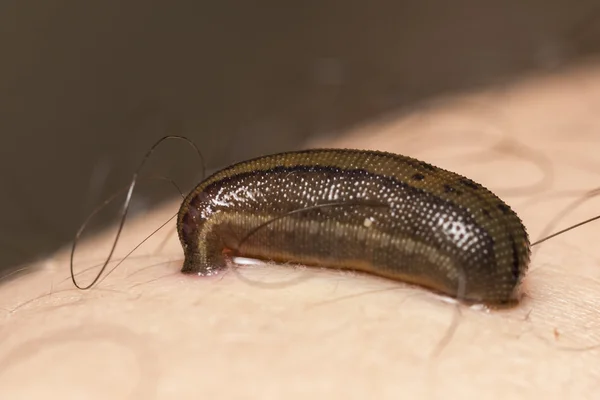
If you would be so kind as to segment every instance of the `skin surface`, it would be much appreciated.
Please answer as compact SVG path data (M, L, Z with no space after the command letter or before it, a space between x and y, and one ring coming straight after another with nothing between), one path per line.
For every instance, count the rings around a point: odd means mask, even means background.
M421 289L408 287L385 279L353 273L274 265L245 267L206 279L179 274L183 257L172 223L171 228L156 235L96 288L86 292L74 290L68 278L68 251L40 263L34 273L12 279L0 290L0 398L166 399L171 398L353 399L378 398L595 399L600 394L600 251L597 245L599 223L589 225L533 249L532 261L523 286L525 297L515 309L489 312L462 307L457 331L438 356L431 356L453 320L456 308ZM312 143L306 147L326 146L378 149L410 155L467 176L493 190L521 216L533 241L544 235L551 219L599 181L600 119L600 68L589 67L520 82L510 86L423 105L413 113L357 129L333 142ZM179 201L130 222L119 247L121 255L177 211ZM82 243L76 258L79 271L100 261L105 255L113 232ZM600 201L592 200L562 219L553 231L600 212ZM93 278L90 272L81 275L83 284Z

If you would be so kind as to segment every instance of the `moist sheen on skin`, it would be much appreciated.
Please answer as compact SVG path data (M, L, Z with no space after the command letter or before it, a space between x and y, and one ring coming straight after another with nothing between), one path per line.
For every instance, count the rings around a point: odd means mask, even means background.
M362 271L424 287L464 301L498 305L510 303L529 263L529 239L521 220L504 202L487 189L467 178L412 158L383 152L358 150L320 149L270 155L235 164L216 173L199 184L184 200L178 215L178 232L185 256L182 272L210 275L226 267L225 251L229 251L237 255L276 261Z

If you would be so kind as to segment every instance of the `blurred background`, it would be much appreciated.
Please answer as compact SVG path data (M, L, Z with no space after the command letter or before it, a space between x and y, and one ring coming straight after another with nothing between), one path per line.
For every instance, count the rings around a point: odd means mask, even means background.
M600 3L592 0L555 0L505 1L457 0L450 2L426 0L285 2L268 0L250 2L173 0L169 1L131 0L84 2L72 0L4 2L0 7L0 131L2 135L0 174L4 189L0 197L0 274L16 270L20 264L41 258L69 243L84 218L105 198L127 184L143 155L158 138L169 133L189 136L200 146L210 170L256 155L303 147L307 140L322 135L335 136L350 128L392 113L403 113L431 97L499 85L527 75L557 70L593 59L600 51ZM156 153L148 172L173 177L187 190L200 176L199 164L193 152L182 143L170 143ZM166 184L144 184L136 195L135 208L140 212L178 194ZM96 230L117 219L115 210L97 221Z

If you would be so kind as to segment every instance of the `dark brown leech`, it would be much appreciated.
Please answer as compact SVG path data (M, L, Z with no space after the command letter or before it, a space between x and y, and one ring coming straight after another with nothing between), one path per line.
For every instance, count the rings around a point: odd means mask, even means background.
M459 175L411 158L383 152L352 150L326 149L276 154L239 163L218 172L201 183L187 196L178 213L178 233L186 256L182 272L209 275L225 267L224 249L236 249L238 255L271 260L364 271L418 285L467 301L498 305L511 302L529 261L529 239L520 219L503 201L482 186ZM331 203L382 204L386 207L322 207ZM238 250L240 239L253 232Z

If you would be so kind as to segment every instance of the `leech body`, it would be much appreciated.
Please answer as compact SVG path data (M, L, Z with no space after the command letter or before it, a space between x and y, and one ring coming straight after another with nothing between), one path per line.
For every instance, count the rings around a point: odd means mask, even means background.
M484 187L464 177L412 158L383 152L356 150L322 149L275 154L239 163L219 171L199 184L184 200L178 215L178 232L185 256L182 272L210 275L226 267L225 254L228 250L236 255L276 261L362 271L424 287L467 302L501 305L514 301L516 290L528 266L530 252L528 235L519 217L500 199ZM347 203L347 205L313 207L332 203Z

